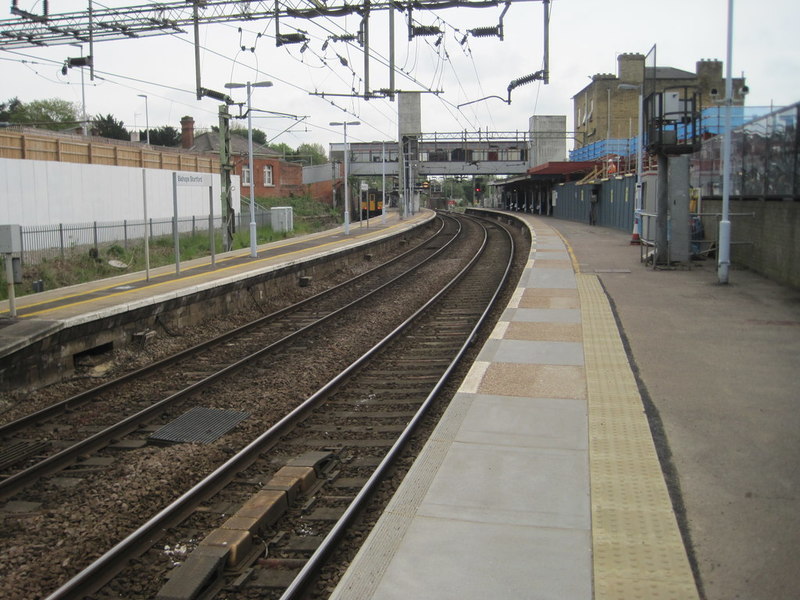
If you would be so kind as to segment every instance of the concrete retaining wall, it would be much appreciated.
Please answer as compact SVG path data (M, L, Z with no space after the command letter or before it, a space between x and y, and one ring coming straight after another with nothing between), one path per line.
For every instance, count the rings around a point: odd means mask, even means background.
M740 213L754 213L754 216L731 216L731 260L734 265L743 266L763 275L772 280L796 288L800 288L800 202L789 199L785 200L772 200L755 199L751 200L731 200L729 209L731 214ZM718 217L703 217L706 239L718 241ZM702 198L702 214L721 213L722 203L720 198Z

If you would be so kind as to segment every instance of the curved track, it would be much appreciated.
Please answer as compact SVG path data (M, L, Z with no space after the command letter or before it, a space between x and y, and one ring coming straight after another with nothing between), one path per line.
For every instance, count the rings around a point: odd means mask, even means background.
M329 329L348 332L368 349L354 354L330 332L315 335L304 329L294 350L286 343L278 355L271 354L270 381L284 364L293 364L312 351L331 354L331 347L349 358L332 380L310 372L310 379L321 382L303 403L286 411L269 429L253 436L230 456L234 443L217 444L226 456L209 475L188 478L187 492L173 494L173 500L134 527L120 526L130 533L98 559L75 574L49 597L74 598L97 593L97 597L151 597L156 595L174 561L193 562L187 552L225 523L225 518L276 477L276 470L299 457L311 460L314 483L303 480L276 519L254 525L246 533L248 548L268 544L271 557L240 556L224 571L215 572L202 587L226 586L226 596L278 597L284 590L273 585L275 575L284 582L287 573L299 570L300 577L289 586L286 597L292 597L310 581L342 531L400 449L428 405L474 336L477 325L506 277L513 244L501 228L494 224L487 226L472 260L465 256L465 246L455 243L440 254L437 262L417 270L413 286L399 284L382 290L368 302L371 308L386 307L376 318L389 324L390 334L372 332L374 321L360 323L364 308L349 304L349 311L329 320ZM234 368L242 390L257 388L263 380L264 367L249 365ZM422 283L438 279L434 301L411 307L403 294L422 295ZM161 548L147 550L167 530L167 547L185 549L179 558ZM463 219L468 239L478 231L474 220ZM135 569L126 568L132 557L143 553ZM199 395L220 393L223 387L213 386ZM248 435L269 422L260 417ZM38 484L31 491L52 501ZM180 585L179 569L171 574L176 585ZM388 317L395 312L404 312L397 322ZM96 591L117 573L121 573L102 590ZM345 519L337 523L331 520L337 514ZM142 594L132 594L130 590L142 588ZM206 449L197 448L191 454L201 454ZM375 342L367 341L368 334L374 334ZM294 535L303 531L314 532L308 535Z
M410 275L452 243L457 233L457 224L448 218L431 238L390 261L335 287L193 347L9 423L0 426L0 478L0 499L8 498L45 475L57 472L136 430L211 384L303 335L347 308L351 309L388 285Z

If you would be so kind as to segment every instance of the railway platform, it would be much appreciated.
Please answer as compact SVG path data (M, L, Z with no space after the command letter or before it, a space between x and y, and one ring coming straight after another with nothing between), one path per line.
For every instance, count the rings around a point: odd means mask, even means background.
M531 257L510 303L423 450L332 596L343 599L466 598L586 599L597 598L698 598L697 590L635 380L610 305L596 274L581 274L564 240L544 221L530 222L532 235Z
M718 285L713 260L681 269L655 271L642 265L629 233L518 213L529 225L534 236L530 259L512 300L432 436L334 592L334 600L523 598L527 600L690 599L719 600L793 598L800 587L800 558L795 550L800 514L795 505L800 483L796 457L800 442L800 417L795 405L800 351L800 294L747 271L734 271L729 285Z
M800 520L796 502L800 481L796 458L800 442L800 419L794 393L800 348L800 295L746 272L733 271L730 286L715 285L713 264L672 271L654 271L639 264L639 251L622 232L519 214L530 225L533 241L529 261L512 299L430 440L332 596L337 599L502 598L593 600L641 598L725 600L738 597L755 600L793 597L800 584L800 560L795 549ZM187 262L179 279L171 267L153 271L150 283L134 275L20 299L20 319L0 327L0 349L70 324L95 319L268 269L344 249L431 218L425 211L404 222L391 214L383 226L377 218L370 228L351 227L350 237L337 230L259 247L259 259L250 259L246 250L217 257L217 267Z
M110 337L112 328L129 328L169 306L184 306L259 277L265 279L295 265L304 265L381 240L414 227L434 217L433 211L424 210L402 220L397 210L389 210L384 221L380 216L352 223L346 236L342 227L265 244L257 247L257 257L251 257L249 248L182 262L177 270L175 264L151 269L148 277L144 272L130 273L64 288L54 289L16 299L17 318L10 318L8 300L0 302L0 366L5 361L9 366L0 368L4 380L7 369L31 369L31 376L36 378L38 365L14 365L9 357L22 352L39 353L37 345L58 356L47 358L48 362L68 361L73 354ZM130 332L116 334L116 338L128 338ZM64 366L50 367L50 372L64 370ZM96 331L104 329L107 333L103 339ZM53 378L43 374L40 379L50 382Z

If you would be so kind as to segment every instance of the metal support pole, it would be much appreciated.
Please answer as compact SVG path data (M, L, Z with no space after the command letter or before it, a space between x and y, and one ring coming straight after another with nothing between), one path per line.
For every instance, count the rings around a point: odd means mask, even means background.
M393 101L395 97L395 42L394 19L394 7L392 6L389 11L389 98Z
M544 20L544 29L543 38L544 42L543 59L543 83L548 86L549 82L549 34L550 12L550 0L543 0Z
M344 136L344 234L349 235L349 224L350 220L349 209L349 185L348 181L349 173L349 149L347 141L347 129L348 125L360 125L360 121L347 121L343 122L330 122L330 126L343 126Z
M668 159L666 155L658 154L658 183L657 206L657 224L656 241L654 261L654 267L658 264L666 264L668 261L668 228L669 188Z
M173 172L173 209L174 213L173 216L173 235L174 245L175 267L176 275L180 275L180 252L179 243L178 220L177 185L177 172Z
M83 134L84 136L88 136L90 132L89 131L86 108L85 88L84 79L84 67L82 66L80 67L81 75L81 88L82 100ZM82 49L80 54L83 54Z
M344 203L344 231L345 235L349 235L349 156L349 152L347 140L347 122L344 122Z
M250 173L250 181L249 185L250 197L250 221L249 225L250 241L250 258L257 258L257 228L255 218L254 181L253 141L252 122L251 99L251 84L248 80L247 85L248 134L248 165Z
M385 142L382 142L382 214L381 212L382 224L385 225L386 223L386 170L385 147Z
M140 94L137 96L145 98L146 118L146 142L149 147L150 144L149 116L148 96L144 94Z
M9 305L10 317L15 318L17 314L15 302L15 289L13 269L12 256L10 253L4 256L6 268L6 273Z
M212 269L216 265L215 257L215 238L213 204L213 185L209 185L209 230L211 262Z
M146 169L142 168L143 199L143 216L144 238L144 249L145 265L146 281L150 281L150 271L149 237L149 232L147 212L147 196L146 173Z
M638 131L636 145L636 177L634 207L635 207L635 230L639 239L641 239L642 233L642 219L643 197L643 96L643 83L639 86L638 109Z
M199 30L198 8L199 0L193 0L193 22L194 44L195 71L196 87L196 96L197 100L202 100L201 82L200 53Z
M364 0L363 9L363 13L362 28L363 36L362 40L363 44L364 62L364 74L363 78L364 82L364 99L369 101L370 92L369 69L369 15L370 7L369 0Z
M728 0L727 51L726 61L725 104L723 148L722 215L719 226L718 281L722 284L727 284L729 280L731 234L731 223L729 217L730 187L730 171L732 136L732 129L731 116L733 96L732 79L732 48L733 26L733 0Z

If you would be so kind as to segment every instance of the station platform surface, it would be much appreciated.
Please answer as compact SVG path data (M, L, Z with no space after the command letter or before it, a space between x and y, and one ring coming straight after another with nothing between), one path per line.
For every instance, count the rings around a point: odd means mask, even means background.
M800 585L799 492L800 411L796 410L800 356L800 294L749 272L732 270L730 285L718 285L711 260L685 269L655 271L640 264L640 251L624 232L519 214L533 229L530 259L512 300L431 439L332 597L337 599L386 598L662 599L751 600L795 598ZM246 249L219 256L213 270L207 258L184 264L179 278L173 266L152 270L149 283L139 273L18 299L19 319L0 319L0 352L31 336L222 282L328 253L409 227L433 216L424 210L407 221L390 212L385 225L373 218L369 228L353 224L348 237L339 229L260 246L257 260ZM7 302L0 305L0 317L7 313Z
M278 268L331 254L409 229L435 216L432 211L424 210L401 220L398 210L388 210L384 221L381 216L351 223L347 235L341 227L312 234L293 237L259 246L254 259L248 248L182 262L177 270L174 264L151 269L148 278L144 272L131 273L68 287L54 289L16 299L17 319L9 319L9 300L0 302L0 358L21 347L66 328L131 310L229 283Z
M751 273L733 271L730 285L717 285L712 262L682 270L656 271L644 267L628 233L522 214L532 228L534 240L529 262L512 300L432 436L332 595L335 600L389 599L706 599L710 600L794 598L800 582L800 557L797 552L800 426L796 401L800 314L800 295Z

